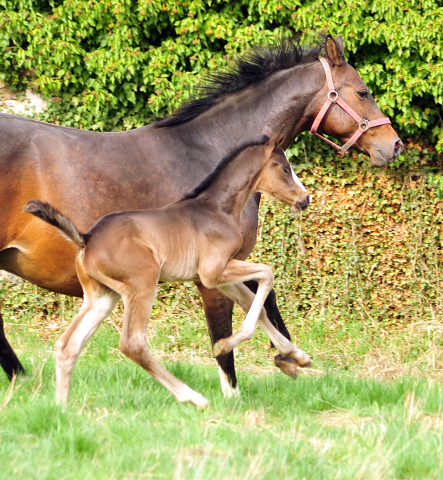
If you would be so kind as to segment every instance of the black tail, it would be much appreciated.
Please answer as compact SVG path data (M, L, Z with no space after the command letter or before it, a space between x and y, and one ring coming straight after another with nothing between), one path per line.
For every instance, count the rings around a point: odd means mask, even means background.
M50 205L48 203L37 200L29 200L22 210L38 217L59 229L64 236L81 248L85 247L89 235L80 233L71 221L60 213L60 212Z

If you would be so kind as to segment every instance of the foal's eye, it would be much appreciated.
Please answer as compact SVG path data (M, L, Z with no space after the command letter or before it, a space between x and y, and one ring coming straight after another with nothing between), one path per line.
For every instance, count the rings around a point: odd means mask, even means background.
M360 97L360 98L364 99L368 97L369 93L368 90L361 90L363 91L359 91L358 94Z
M291 173L290 168L288 167L283 167L283 170L286 175L290 175Z

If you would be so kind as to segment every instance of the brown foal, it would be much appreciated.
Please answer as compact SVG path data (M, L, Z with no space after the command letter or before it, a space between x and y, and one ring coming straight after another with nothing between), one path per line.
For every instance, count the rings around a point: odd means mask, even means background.
M59 402L68 403L71 375L82 348L112 310L121 296L125 312L119 349L147 371L181 402L190 402L197 406L208 406L208 400L175 377L156 361L149 352L146 337L147 325L159 282L199 280L206 288L217 288L238 304L247 314L239 330L230 337L221 340L214 345L214 356L226 354L243 341L251 338L258 323L262 326L282 356L292 358L301 367L310 366L310 357L296 348L270 323L262 306L273 285L273 274L270 266L232 259L243 243L240 218L244 206L254 192L267 193L290 206L293 213L308 207L310 196L292 170L280 145L283 136L277 134L270 139L266 128L260 141L241 147L224 159L218 166L196 189L181 200L160 209L115 212L104 216L85 234L80 233L70 220L48 204L37 200L30 200L24 209L58 228L63 235L80 247L76 260L76 271L84 292L84 299L81 309L67 330L56 343L56 397ZM259 285L255 295L242 283L254 279Z

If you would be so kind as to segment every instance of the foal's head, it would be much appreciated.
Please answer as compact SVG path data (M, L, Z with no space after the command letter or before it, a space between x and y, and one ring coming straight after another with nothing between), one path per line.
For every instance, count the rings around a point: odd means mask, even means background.
M283 139L281 131L268 140L263 146L264 153L266 160L259 176L257 189L263 193L268 194L290 206L292 213L296 213L307 208L310 203L311 198L306 189L294 172L287 159L284 151L280 146Z

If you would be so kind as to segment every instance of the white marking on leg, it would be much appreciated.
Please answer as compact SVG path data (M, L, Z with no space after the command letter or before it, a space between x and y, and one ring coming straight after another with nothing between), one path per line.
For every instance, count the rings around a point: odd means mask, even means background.
M92 308L89 312L86 313L82 321L71 337L70 341L75 341L79 349L83 348L84 345L95 332L106 317L111 313L119 298L118 294L112 293L108 293L98 299L94 300Z
M238 385L234 388L229 380L228 376L226 374L220 366L218 366L219 375L220 379L221 387L223 396L227 398L237 397L240 396L240 391Z
M56 343L55 355L56 357L56 401L59 403L67 403L69 398L70 385L72 373L76 362L84 345L97 329L100 324L110 313L118 300L119 296L113 292L109 292L99 298L95 298L90 302L86 297L79 312L68 328Z

